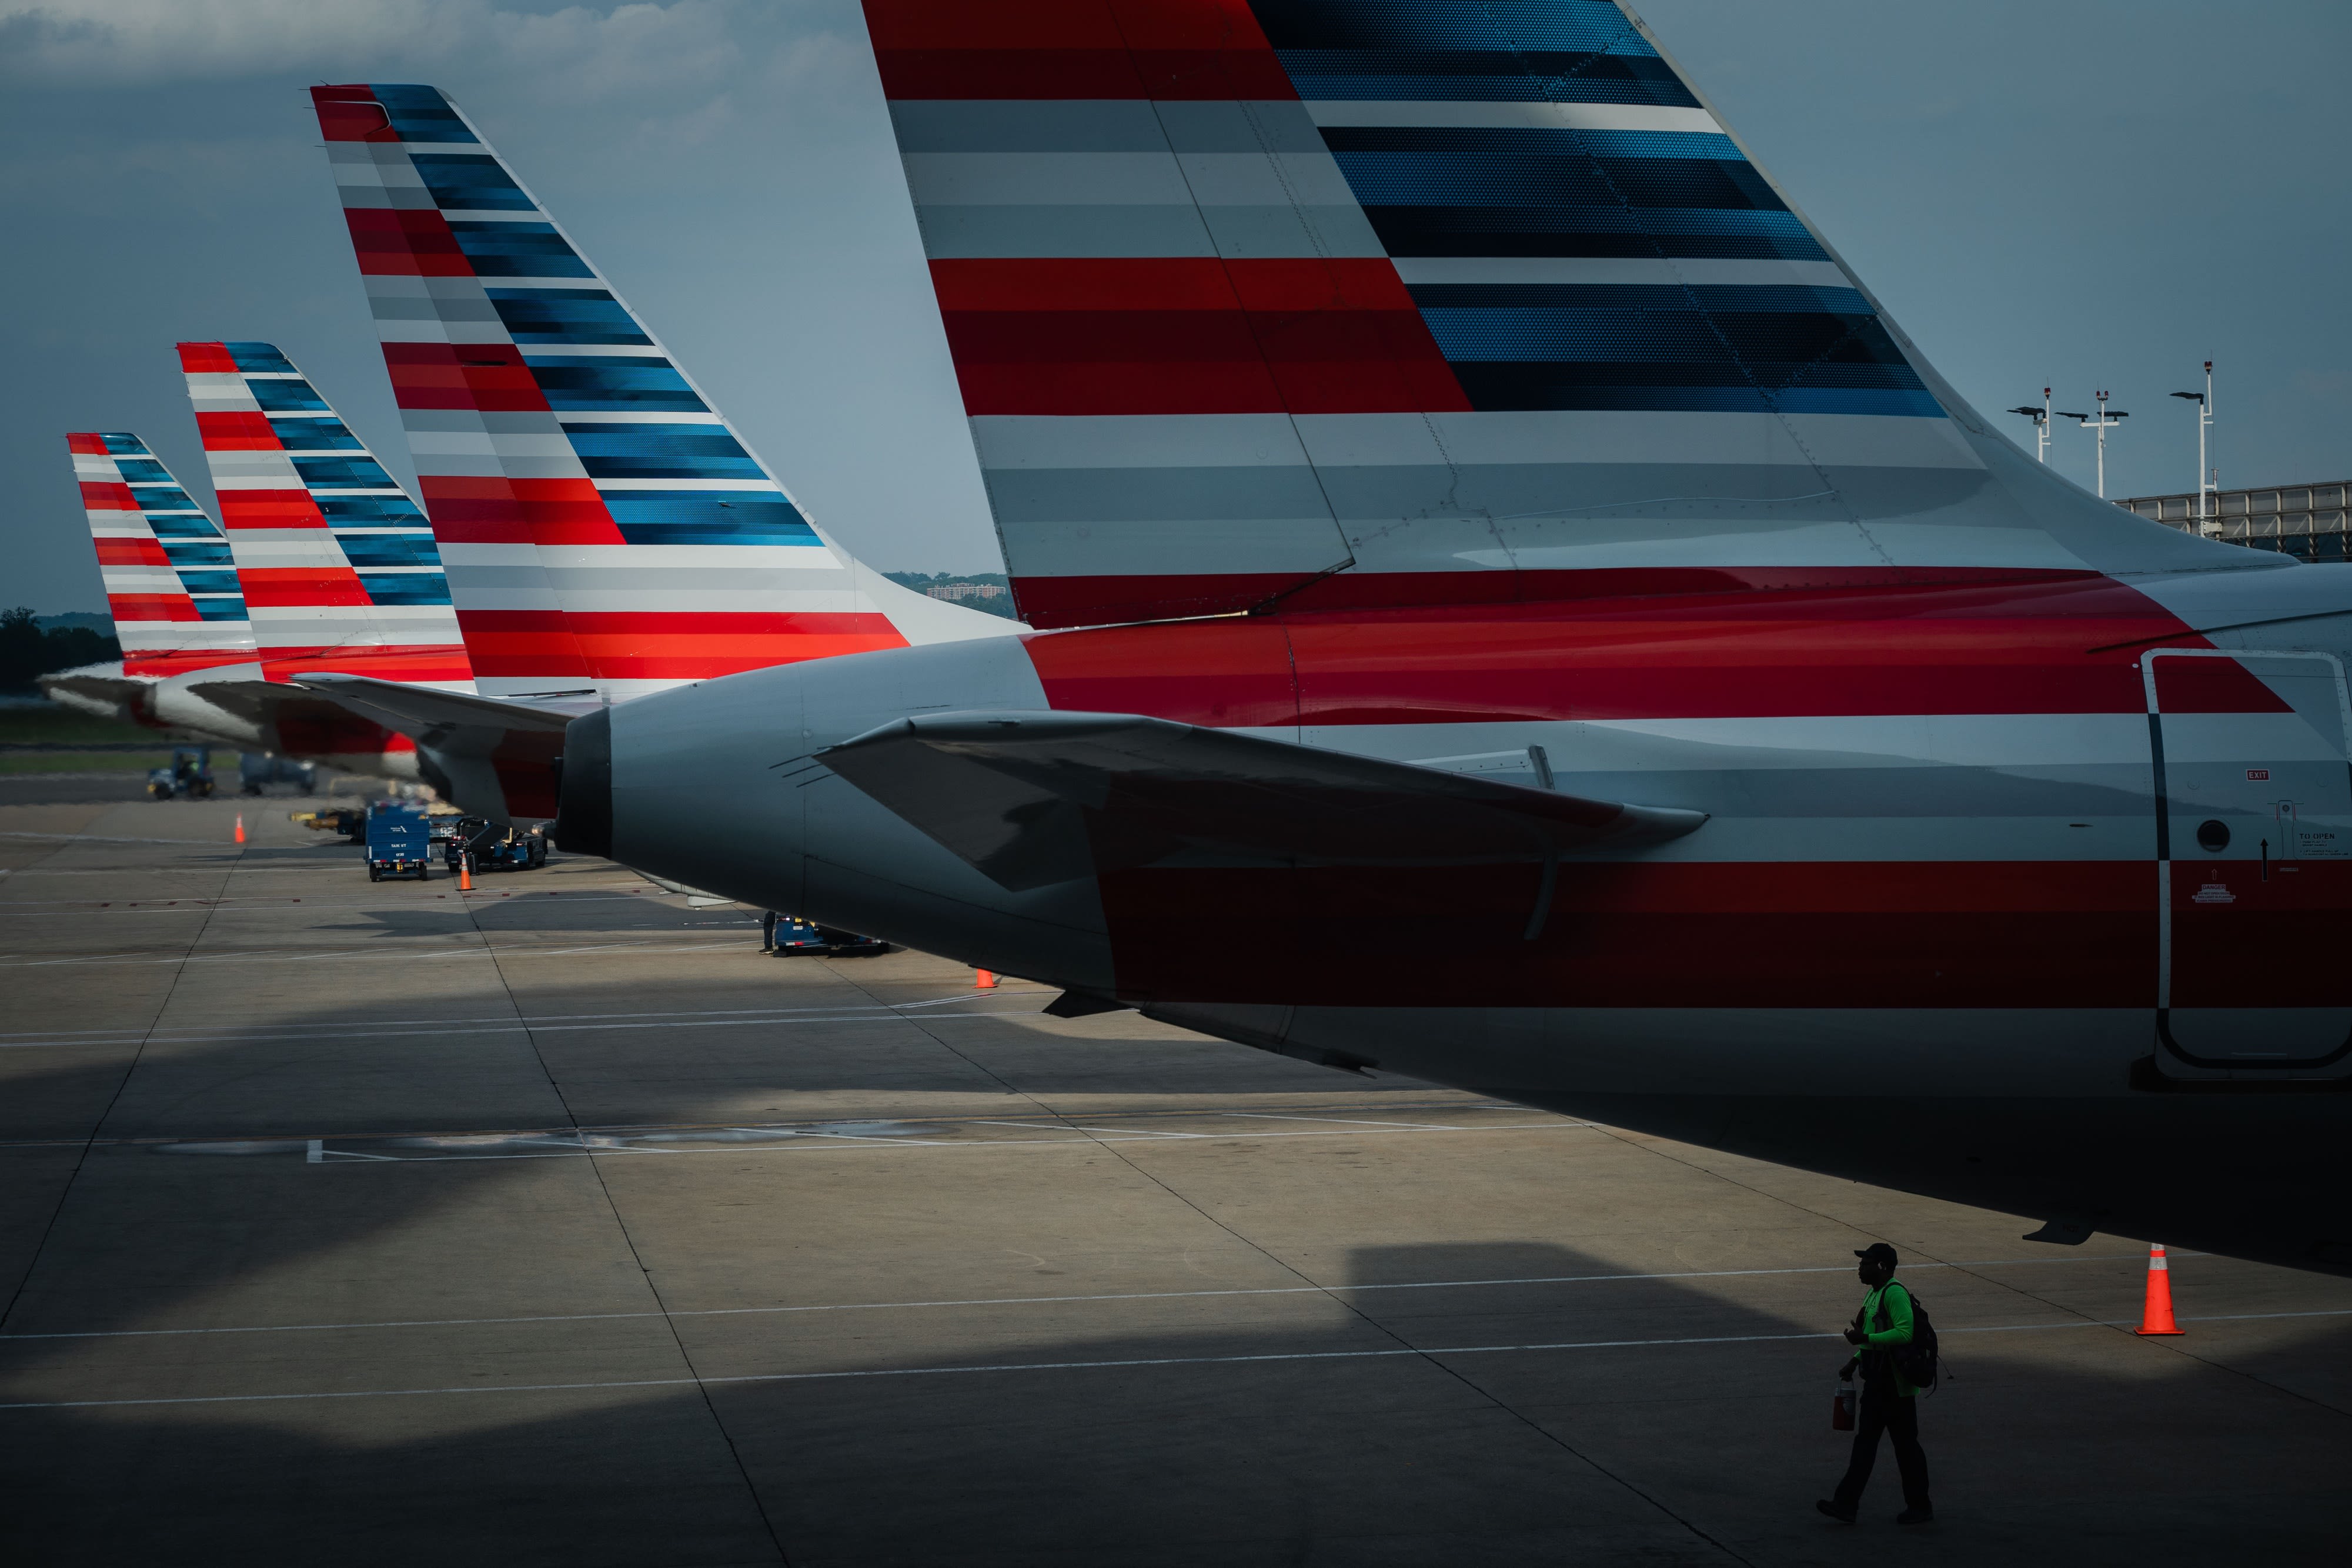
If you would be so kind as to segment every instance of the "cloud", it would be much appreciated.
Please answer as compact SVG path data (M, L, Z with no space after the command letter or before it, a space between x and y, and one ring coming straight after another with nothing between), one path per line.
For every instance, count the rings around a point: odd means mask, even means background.
M730 73L744 63L744 38L763 44L789 24L804 41L811 18L803 6L756 5L745 0L683 0L535 12L503 7L488 0L0 0L0 78L46 87L145 85L302 73L325 79L390 79L388 72L466 67L514 69L561 83L573 99L690 84ZM782 39L761 55L791 50Z

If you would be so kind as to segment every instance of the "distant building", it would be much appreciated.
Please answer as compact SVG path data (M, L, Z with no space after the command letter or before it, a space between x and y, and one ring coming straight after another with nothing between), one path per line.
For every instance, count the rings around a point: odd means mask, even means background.
M2352 484L2338 483L2218 492L2212 500L2217 516L2200 521L2200 497L2194 493L2124 499L2115 503L2137 514L2188 532L2202 532L2228 542L2289 554L2307 561L2341 561L2352 559L2352 547L2347 547L2347 498L2352 497Z
M1004 596L1008 591L1003 584L980 582L950 582L928 584L923 590L928 595L940 600L992 599Z

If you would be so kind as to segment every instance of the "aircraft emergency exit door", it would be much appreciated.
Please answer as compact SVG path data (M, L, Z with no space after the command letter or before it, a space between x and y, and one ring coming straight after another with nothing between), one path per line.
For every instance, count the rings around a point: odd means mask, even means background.
M2158 649L2143 657L2154 779L2160 949L2157 1015L2158 1070L2173 1078L2255 1080L2352 1076L2352 702L2339 662L2324 653Z

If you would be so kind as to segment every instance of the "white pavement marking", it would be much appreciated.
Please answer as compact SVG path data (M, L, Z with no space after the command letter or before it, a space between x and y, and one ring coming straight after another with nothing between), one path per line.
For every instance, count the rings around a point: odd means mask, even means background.
M237 913L283 909L300 904L307 911L326 909L415 910L424 906L425 899L401 899L381 895L352 901L330 901L310 895L215 899L68 900L14 900L0 908L0 915L55 918L58 914L105 915L114 915L185 913L199 909ZM564 906L596 902L631 902L676 914L676 907L636 893L565 893L558 890L521 893L522 906L541 907L538 900L565 899ZM430 902L452 902L452 915L459 910L518 897L512 892L473 891L431 894Z
M1455 1356L1817 1341L1843 1337L1830 1331L1509 1344L1378 1349L866 1369L523 1385L0 1403L0 1411L254 1403L666 1387L708 1387L744 1385L1004 1373L1097 1370ZM2072 1320L1946 1329L1945 1334L2131 1328L2133 1320ZM2352 1317L2352 1309L2183 1317L2184 1323Z
M1306 1115L1290 1113L1233 1112L1231 1115L1267 1119L1307 1121L1322 1123L1340 1123L1344 1124L1421 1130L1454 1130L1435 1127L1427 1127L1420 1124Z
M921 1148L957 1151L987 1150L1085 1149L1128 1142L1165 1144L1165 1134L1144 1129L1116 1134L1036 1139L929 1139L886 1134L851 1134L813 1130L791 1132L762 1145L713 1143L698 1146L672 1146L664 1152L742 1155L857 1149ZM593 1157L601 1154L635 1153L635 1145L615 1142L572 1145L546 1135L530 1134L495 1141L514 1143L515 1146L479 1154L412 1154L391 1157L390 1164L409 1164ZM1595 1124L1549 1122L1535 1124L1505 1124L1478 1128L1408 1125L1384 1131L1202 1134L1193 1135L1202 1142L1391 1135L1407 1132L1446 1131L1468 1134L1524 1130L1544 1131L1589 1130ZM169 1140L161 1152L190 1155L205 1152L210 1141ZM484 1140L483 1135L419 1134L416 1143L442 1135L471 1145ZM265 1155L283 1152L276 1149L228 1149L220 1152ZM278 1140L219 1140L224 1145Z
M126 954L2 962L0 968L70 966L89 967L132 967L194 963L315 963L325 957L342 962L500 956L513 958L627 949L644 953L725 952L737 946L734 941L706 938L682 944L659 945L650 942L625 942L562 949L540 949L516 944L492 944L420 952L413 948L382 950L343 948L317 953L289 955L275 952L191 954L163 957Z
M530 1315L504 1317L130 1330L0 1333L0 1341L112 1338L352 1331L605 1321L660 1317L690 1318L1111 1302L1408 1291L1427 1291L1853 1273L1852 1269L1834 1265L1759 1269L1500 1278L1449 1281L1323 1284L1189 1291L840 1303L740 1308ZM1916 1263L1906 1267L1906 1272L2090 1262L2144 1262L2145 1253L2128 1253ZM2206 1256L2175 1250L2175 1257ZM321 1143L312 1139L313 1159Z
M11 831L0 832L0 839L16 839L123 843L182 844L218 848L234 847L226 841L136 837L123 837L74 833L62 833Z
M147 1037L150 1044L260 1044L304 1041L327 1035L341 1039L397 1039L533 1032L567 1032L843 1022L877 1022L903 1015L899 1008L845 1008L831 1011L814 1009L740 1017L699 1018L689 1015L658 1017L644 1022L562 1022L528 1019L478 1023L457 1020L423 1027L353 1028L332 1022L266 1033L159 1035ZM100 1037L0 1039L0 1050L56 1049L118 1045L142 1038L129 1030ZM1001 1009L992 1016L1028 1017L1028 1012ZM469 956L465 954L434 954L434 957Z
M988 999L988 992L962 992L902 1004L886 1004L868 1009L839 1006L798 1008L660 1009L582 1015L545 1015L523 1018L520 1022L535 1027L554 1027L575 1023L681 1018L741 1017L753 1019L847 1011L886 1012L915 1008L929 1008L974 999ZM316 1031L318 1025L287 1025L267 1026L215 1026L154 1034L151 1037L164 1041L265 1039L276 1035L299 1039ZM446 1029L474 1024L513 1025L519 1020L510 1016L491 1018L383 1019L379 1027ZM0 1034L0 1042L28 1038L53 1040L77 1036L113 1036L146 1032L115 1029L69 1031L29 1031L20 1034Z

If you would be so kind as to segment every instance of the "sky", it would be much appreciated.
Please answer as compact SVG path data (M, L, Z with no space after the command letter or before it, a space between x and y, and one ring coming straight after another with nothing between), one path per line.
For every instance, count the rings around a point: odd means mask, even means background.
M856 0L690 0L617 5L512 5L474 0L0 0L0 353L16 368L0 389L0 601L53 612L105 607L62 436L77 428L134 431L208 504L204 465L172 344L243 338L278 343L404 482L413 474L304 89L320 81L430 81L451 95L806 507L845 546L880 570L979 572L1001 567ZM1881 0L1649 0L1639 8L1695 83L1958 392L1988 413L2055 392L2060 409L2084 409L2101 386L2132 416L2109 437L2110 496L2182 492L2195 483L2195 411L2166 394L2196 388L2204 358L2217 361L2216 458L2225 487L2352 478L2352 207L2339 160L2352 135L2341 67L2352 55L2352 6L2336 0L2275 0L2228 7L2175 0L1997 0L1892 5ZM2088 486L2092 433L2063 424L2051 461ZM1994 415L2031 444L2028 421Z

